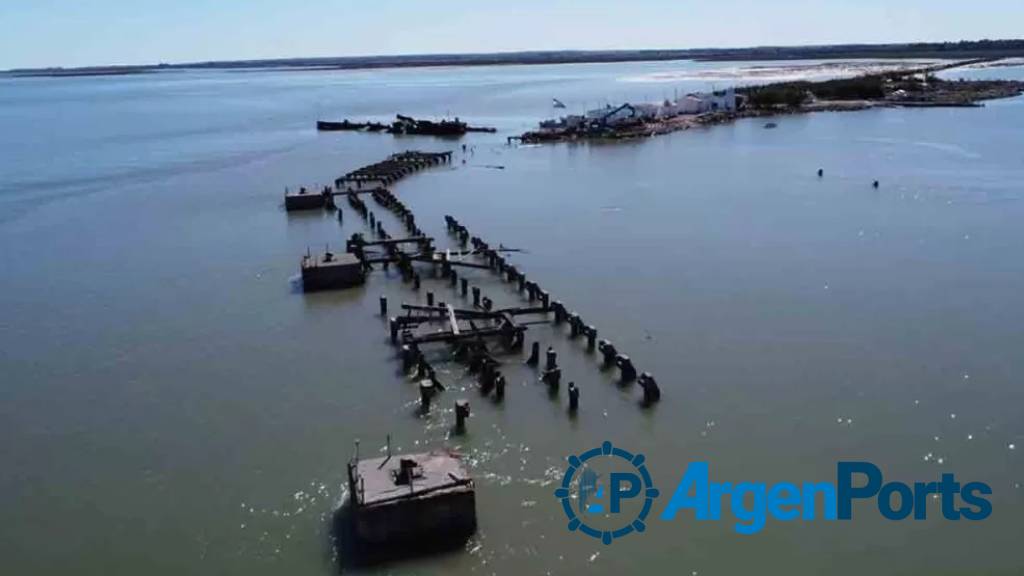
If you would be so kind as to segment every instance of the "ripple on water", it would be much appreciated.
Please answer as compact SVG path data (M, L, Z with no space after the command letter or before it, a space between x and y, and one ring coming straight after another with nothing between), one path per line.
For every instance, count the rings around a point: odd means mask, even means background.
M260 506L250 502L239 502L241 517L237 528L245 535L240 539L239 552L257 558L268 559L278 557L287 550L286 546L293 541L293 536L309 534L321 534L328 529L335 510L343 503L348 493L344 485L339 485L336 497L326 482L312 480L308 485L284 495L278 504Z

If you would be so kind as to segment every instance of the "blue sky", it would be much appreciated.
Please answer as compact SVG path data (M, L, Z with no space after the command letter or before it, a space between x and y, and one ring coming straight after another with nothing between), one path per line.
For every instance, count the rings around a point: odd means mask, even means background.
M805 0L519 0L499 2L459 0L414 1L410 0L90 0L0 0L0 68L121 64L288 57L568 49L729 47L864 42L870 43L1018 37L1024 35L1024 0L859 0L855 1Z

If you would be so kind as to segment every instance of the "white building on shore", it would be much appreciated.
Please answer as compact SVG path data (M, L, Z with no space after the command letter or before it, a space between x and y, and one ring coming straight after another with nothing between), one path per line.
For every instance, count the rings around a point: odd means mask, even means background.
M645 119L659 119L672 117L685 114L698 114L723 111L728 112L737 110L739 103L739 98L732 87L725 90L706 93L691 93L679 98L674 101L666 100L661 103L632 104L639 117Z
M676 108L680 114L698 114L710 112L725 111L735 111L737 108L737 98L734 88L729 88L725 90L708 93L691 93L676 101Z
M731 112L738 109L741 98L737 96L733 87L724 90L707 93L691 93L672 101L668 100L658 103L625 103L616 107L608 104L603 107L589 110L583 115L569 115L556 120L549 120L541 123L541 129L578 129L605 126L612 127L670 118L681 115L693 115L714 112Z

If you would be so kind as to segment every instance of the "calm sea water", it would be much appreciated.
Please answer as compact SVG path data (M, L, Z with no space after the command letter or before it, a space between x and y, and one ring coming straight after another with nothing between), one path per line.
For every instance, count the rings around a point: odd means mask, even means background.
M576 110L625 99L652 99L730 83L707 73L710 63L633 64L331 72L200 72L128 77L0 80L0 565L6 574L327 574L338 570L329 537L331 512L343 496L344 465L358 437L364 454L378 450L390 433L400 451L449 446L466 453L477 477L480 533L463 551L383 566L380 571L402 574L682 573L687 574L1017 574L1024 570L1019 519L1024 510L1024 438L1024 306L1023 99L1004 100L979 109L885 110L781 118L775 131L754 120L623 144L509 148L503 139L552 114L552 96ZM280 204L283 187L321 183L401 149L458 149L452 167L416 174L394 188L426 230L443 238L443 214L451 214L489 241L524 249L513 261L659 378L665 398L653 411L638 409L636 388L621 389L575 344L546 327L532 326L527 338L556 346L567 378L582 386L581 413L575 421L510 357L508 397L502 406L480 398L458 364L442 364L441 378L454 387L428 419L415 416L415 384L402 377L375 306L381 293L394 303L424 299L387 273L374 273L363 289L303 296L295 287L300 254L334 245L363 227L351 214L286 216ZM831 480L837 459L870 459L894 479L929 481L946 472L992 484L994 514L981 523L942 521L939 500L929 502L929 521L892 523L864 506L849 523L771 523L757 536L738 537L729 523L653 522L647 532L607 547L568 533L552 492L566 456L607 439L646 454L656 485L669 490L687 461L707 459L717 480ZM387 118L393 113L451 115L499 127L499 134L467 137L468 153L438 139L362 134L316 134L315 118ZM450 439L451 401L463 395L473 404L469 435ZM490 276L474 280L502 303L519 299ZM1024 78L1019 67L956 74ZM440 299L458 299L446 286L427 280Z

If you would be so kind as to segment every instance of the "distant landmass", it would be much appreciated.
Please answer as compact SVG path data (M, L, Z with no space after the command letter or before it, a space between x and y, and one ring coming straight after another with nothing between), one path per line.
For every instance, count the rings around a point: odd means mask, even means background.
M411 67L454 66L521 65L683 60L724 61L800 60L809 59L880 59L913 58L962 59L1024 57L1024 39L1009 39L931 43L818 45L814 46L779 46L666 50L538 51L498 53L299 58L261 60L215 61L190 63L125 66L102 66L71 68L16 69L3 72L6 76L86 76L135 74L174 70L211 69L233 70L266 69L339 70Z

